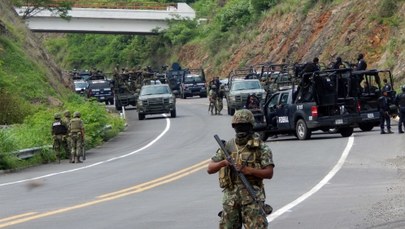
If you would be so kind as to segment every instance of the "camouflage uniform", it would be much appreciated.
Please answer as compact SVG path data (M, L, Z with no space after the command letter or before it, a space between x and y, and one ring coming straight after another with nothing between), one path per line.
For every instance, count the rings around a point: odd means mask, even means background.
M245 228L257 229L268 228L268 223L266 217L260 209L260 207L252 198L238 176L227 166L219 169L219 182L224 194L222 202L223 206L219 228L222 229L231 229L242 228L242 223ZM225 146L237 165L242 165L254 168L264 168L268 166L274 166L271 149L266 144L262 142L257 134L251 134L244 140L235 138L228 141ZM256 191L257 199L264 204L266 198L264 188L263 179L253 176L246 176L249 182ZM246 118L244 117L247 113L249 122L253 123L254 119L253 114L249 111L245 109L236 111L231 122L236 123L245 122ZM222 150L218 149L215 155L211 158L213 162L219 162L226 159Z
M63 147L66 155L65 155L68 160L70 158L70 154L71 150L70 143L71 140L70 139L69 132L66 132L68 133L64 136L63 143ZM62 119L62 123L66 128L68 131L69 123L71 118L71 114L70 111L66 110L65 112L64 110L64 117Z
M70 120L69 125L69 130L71 141L71 153L70 162L73 163L80 163L82 162L79 158L82 151L83 144L84 140L84 125L80 117L81 116L79 112L75 112L74 114L74 118Z
M62 123L60 114L55 114L54 119L55 119L52 125L52 129L51 131L53 139L53 148L60 162L62 152L63 144L63 140L67 133L67 129Z

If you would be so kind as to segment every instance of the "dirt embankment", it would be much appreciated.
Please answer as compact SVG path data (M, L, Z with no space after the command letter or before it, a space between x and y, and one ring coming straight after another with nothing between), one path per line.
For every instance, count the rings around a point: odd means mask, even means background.
M238 67L244 60L249 66L269 61L278 62L285 58L290 63L309 61L318 56L321 62L328 64L338 56L342 57L344 61L355 63L358 52L364 53L369 68L391 69L398 81L402 81L402 73L405 69L405 53L401 47L404 37L405 25L393 26L388 23L383 23L379 20L378 11L381 1L375 1L345 0L338 4L316 5L307 15L303 15L301 10L280 15L269 13L255 29L260 32L254 39L241 41L237 50L231 53L230 58L222 61L220 68L222 72L215 72L213 58L208 55L207 51L199 49L199 47L187 45L180 51L180 62L193 67L204 66L207 71L209 77L216 75L226 76L230 70ZM396 18L400 22L405 20L405 3L399 3Z

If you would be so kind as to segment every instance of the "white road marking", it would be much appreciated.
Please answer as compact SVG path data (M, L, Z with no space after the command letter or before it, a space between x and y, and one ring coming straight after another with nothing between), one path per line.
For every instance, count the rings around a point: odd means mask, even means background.
M319 183L310 190L299 197L295 200L284 206L273 213L269 216L267 218L268 222L270 222L287 212L290 212L292 208L296 206L308 198L313 195L318 191L332 179L342 167L349 154L354 142L354 138L352 135L349 139L347 144L339 160L335 166L333 168Z
M115 157L102 161L88 165L78 168L63 171L54 173L47 174L45 175L32 178L15 181L6 183L2 183L1 182L0 187L17 184L40 179L46 178L62 174L69 173L77 171L86 169L97 166L103 164L130 156L148 148L158 141L161 138L167 133L170 128L170 120L167 116L166 114L162 115L165 117L166 121L166 126L164 130L154 139L146 145L134 151L127 154Z

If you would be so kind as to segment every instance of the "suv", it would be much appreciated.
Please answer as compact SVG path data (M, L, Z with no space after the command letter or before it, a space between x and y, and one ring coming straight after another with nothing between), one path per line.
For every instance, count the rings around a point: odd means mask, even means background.
M156 114L170 113L171 117L174 118L176 117L176 97L172 92L168 84L154 84L150 85L146 85L142 86L137 102L137 106L138 116L139 120L145 120L145 115Z
M183 77L180 88L180 94L181 98L186 99L187 97L191 97L196 95L202 97L207 97L207 92L205 78L203 74L202 75L198 74L188 73L183 76Z
M97 101L101 102L105 102L106 106L107 105L109 104L107 103L114 104L114 100L113 91L112 91L110 82L106 80L90 80L87 88L87 97L89 98L93 97L97 99Z
M261 82L257 79L232 79L229 83L229 88L226 92L227 108L229 116L235 114L235 110L244 108L245 104L247 103L247 99L249 95L256 95L260 101L260 106L265 97L265 91L262 87Z
M352 136L353 129L357 124L360 118L359 113L360 108L356 97L351 95L349 87L342 87L342 85L350 85L350 73L351 69L341 69L343 70L324 71L316 72L311 75L306 83L301 82L299 87L276 92L267 100L264 106L264 110L266 121L266 126L261 128L257 127L256 131L265 131L261 135L263 140L267 139L269 135L286 134L294 134L300 140L310 139L312 131L321 130L326 132L333 129L344 137Z

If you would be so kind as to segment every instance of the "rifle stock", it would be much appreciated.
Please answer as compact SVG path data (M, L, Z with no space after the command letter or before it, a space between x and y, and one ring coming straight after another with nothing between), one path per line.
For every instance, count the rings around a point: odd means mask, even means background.
M221 140L218 136L219 135L214 135L214 137L221 149L224 153L227 161L231 164L231 169L235 172L242 182L244 186L247 190L249 194L252 198L256 204L258 204L260 211L265 215L269 214L265 210L262 202L258 200L256 196L256 192L251 185L244 174L237 169L235 162L226 149L225 146Z

